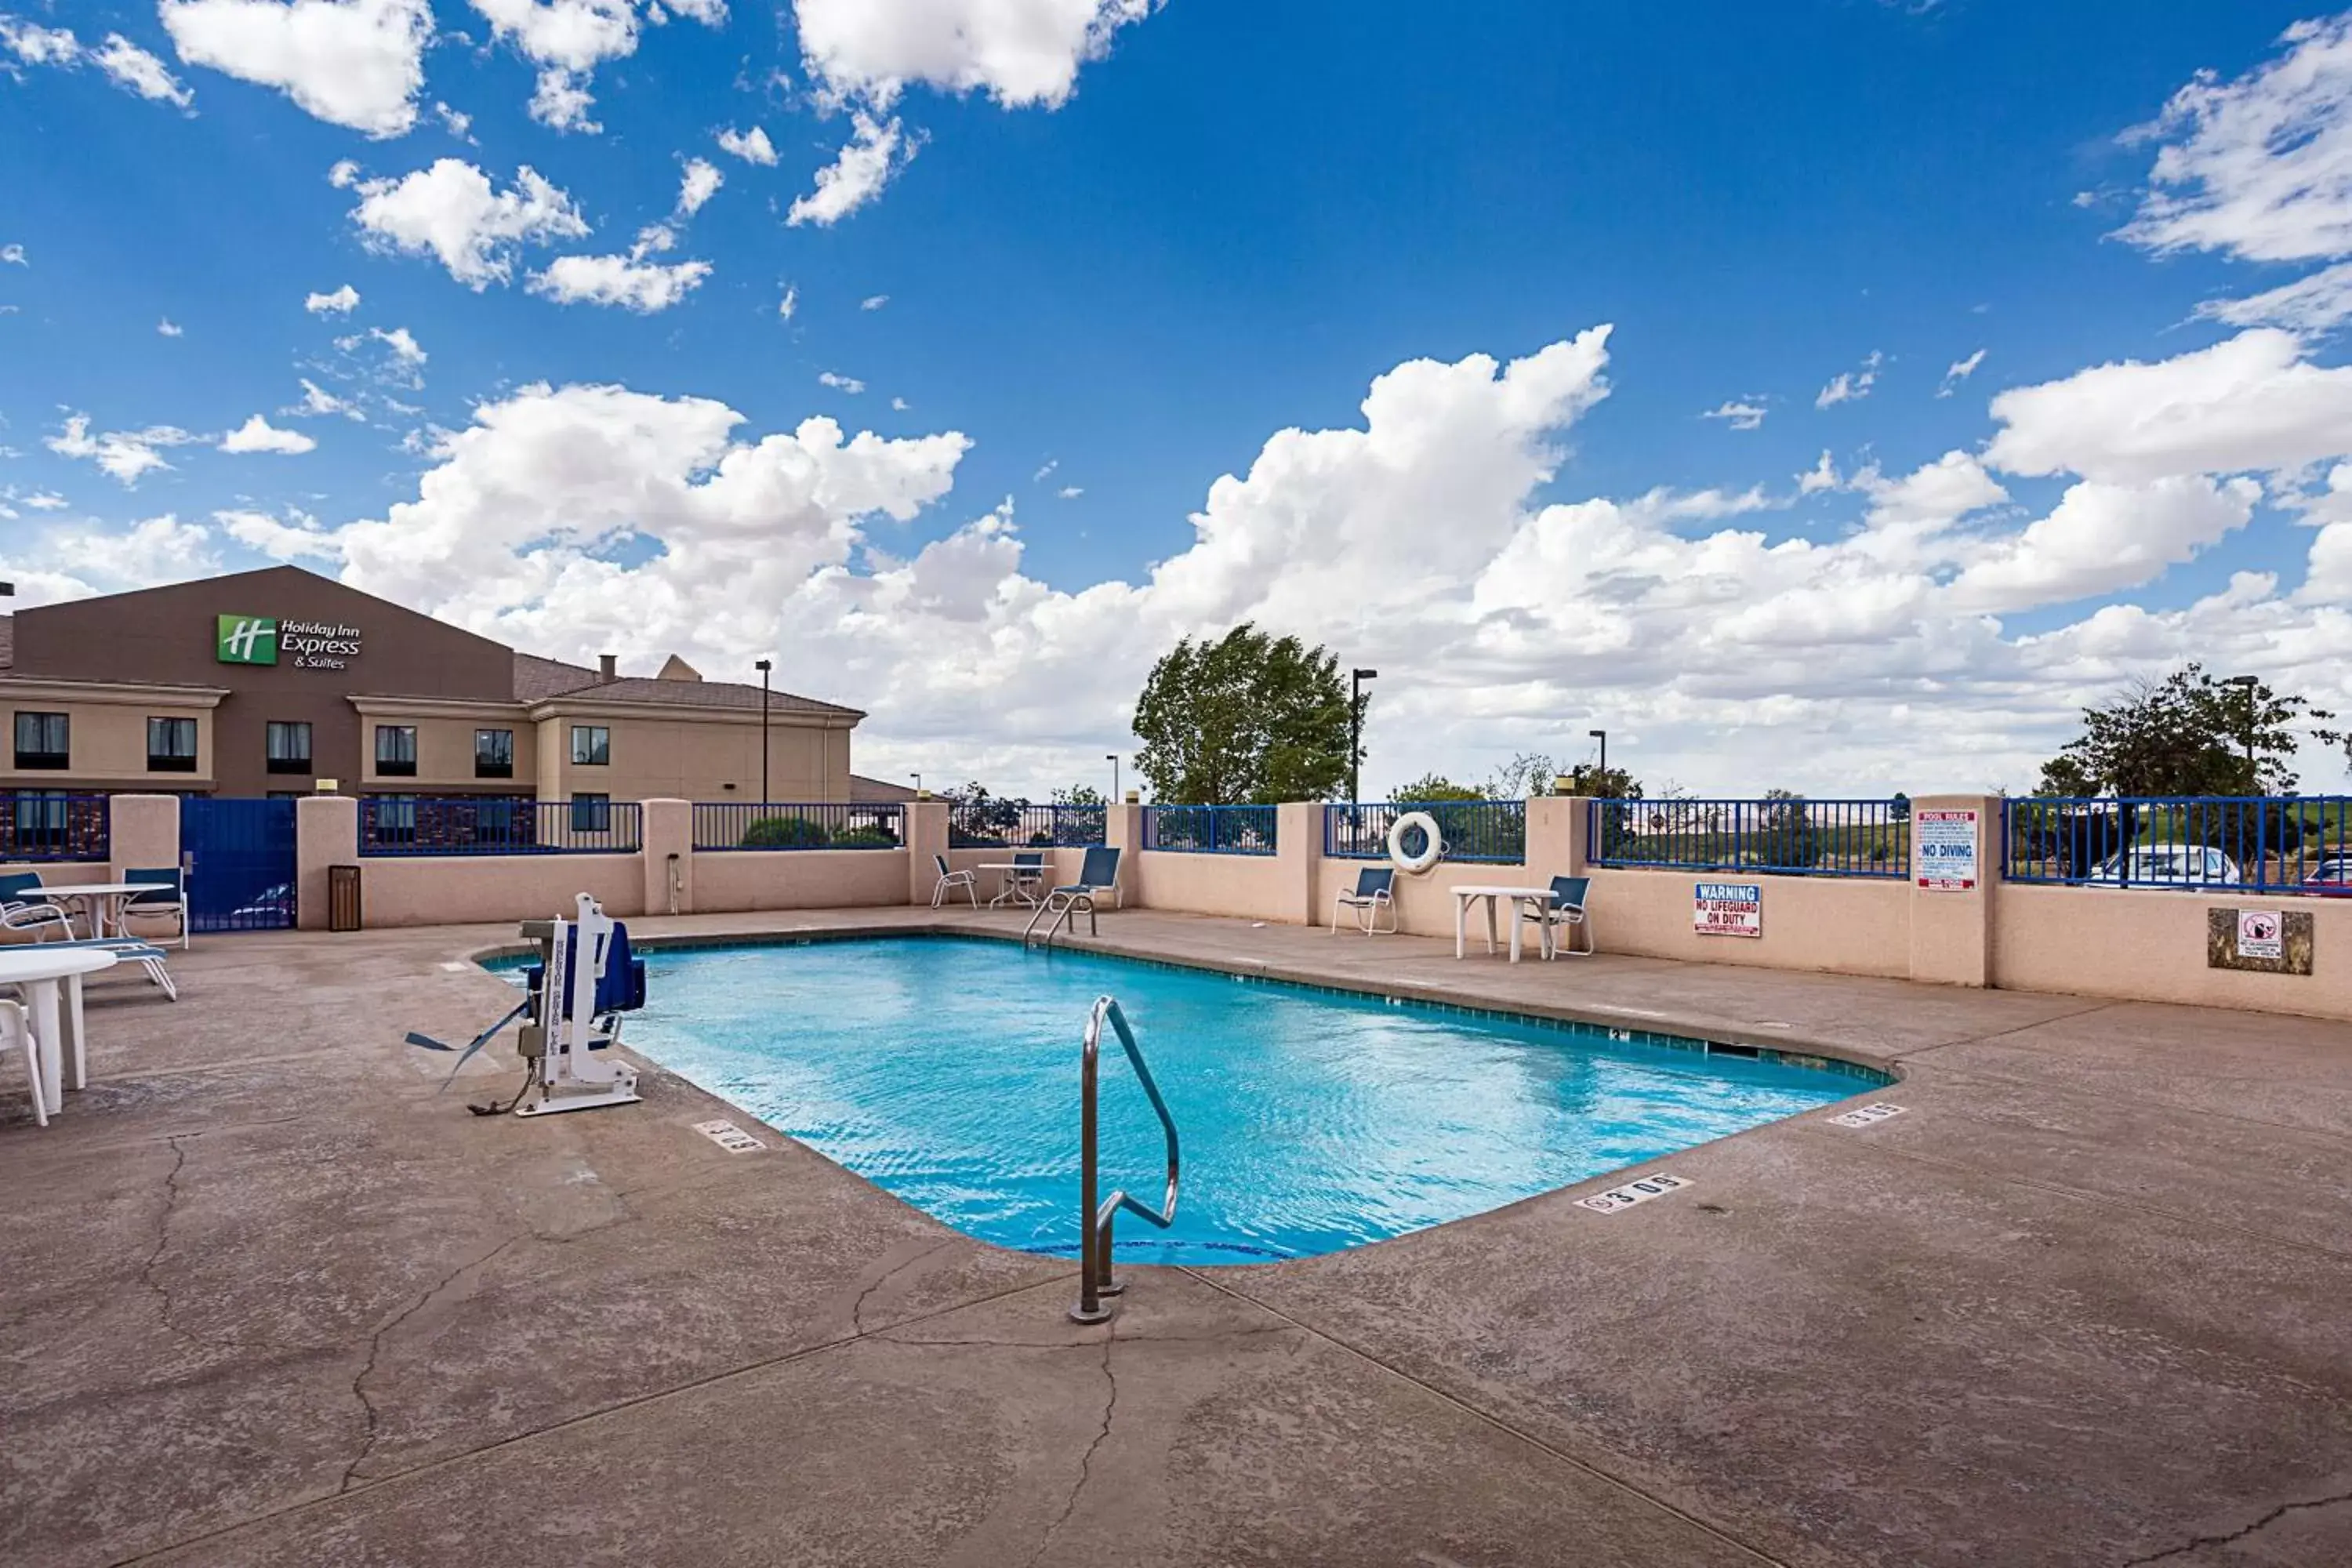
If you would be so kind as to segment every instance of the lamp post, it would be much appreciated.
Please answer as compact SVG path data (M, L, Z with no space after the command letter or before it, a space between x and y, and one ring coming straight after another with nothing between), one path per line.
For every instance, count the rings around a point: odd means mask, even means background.
M761 673L761 800L763 812L770 797L770 687L772 661L767 658L755 661L755 668Z
M2255 772L2254 756L2256 689L2260 684L2258 677L2241 675L2225 679L2221 684L2240 689L2244 695L2245 708L2243 737L2246 766L2248 770L2247 787L2249 794L2262 794Z
M919 772L914 772L910 775L913 781L916 793L919 798L922 795L922 774Z
M1116 753L1106 754L1106 759L1113 763L1113 789L1109 804L1114 805L1120 804L1119 783L1119 775L1120 757Z
M1378 679L1378 671L1374 669L1357 668L1351 669L1351 732L1349 800L1351 805L1360 801L1360 742L1362 708L1361 688L1363 682Z
M1604 796L1609 787L1609 775L1607 764L1607 731L1603 729L1594 729L1588 731L1590 737L1597 739L1600 742L1599 762L1600 783L1597 793Z

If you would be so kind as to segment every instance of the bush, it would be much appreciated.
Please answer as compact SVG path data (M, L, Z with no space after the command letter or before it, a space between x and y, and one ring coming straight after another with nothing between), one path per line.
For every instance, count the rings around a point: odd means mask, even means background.
M842 848L898 848L898 840L884 827L866 826L843 831L832 839L833 847Z
M758 818L751 823L744 831L741 843L746 848L805 848L824 847L832 837L823 825L797 816Z

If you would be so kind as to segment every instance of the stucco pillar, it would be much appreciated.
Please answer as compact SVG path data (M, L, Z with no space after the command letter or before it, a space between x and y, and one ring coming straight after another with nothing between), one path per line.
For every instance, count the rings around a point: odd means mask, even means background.
M1297 924L1313 924L1317 886L1323 848L1323 805L1321 802L1285 803L1276 806L1276 858L1283 882L1283 920Z
M173 796L116 795L109 800L110 878L123 880L131 868L158 869L181 866L180 802Z
M648 915L693 913L694 826L692 803L682 799L662 798L641 802L641 855L644 875L644 909Z
M1137 804L1112 804L1106 808L1106 845L1121 851L1118 875L1120 887L1119 907L1129 908L1148 905L1140 858L1144 839L1144 807Z
M950 842L949 805L945 801L913 801L905 805L905 837L908 852L908 903L929 905L940 875L936 858L946 854Z
M1524 868L1531 884L1547 884L1552 877L1585 875L1588 857L1587 836L1590 816L1586 799L1560 796L1535 796L1526 802L1526 841Z
M326 930L329 923L328 867L334 864L358 864L359 802L355 797L312 795L296 801L296 876L298 926L303 930Z
M1992 912L1999 867L2000 799L1976 795L1925 796L1913 802L1910 932L1911 978L1923 982L1984 987L1991 981ZM1973 845L1973 863L1931 855L1930 844L1956 842L1953 835ZM1970 885L1961 888L1929 886L1927 879L1948 879L1956 871ZM1960 817L1938 814L1974 814L1972 824Z

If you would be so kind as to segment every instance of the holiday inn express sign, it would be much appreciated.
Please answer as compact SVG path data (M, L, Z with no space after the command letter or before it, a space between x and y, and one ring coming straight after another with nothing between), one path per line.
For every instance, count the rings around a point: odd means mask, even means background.
M224 614L216 616L216 659L225 664L276 666L284 655L295 668L342 669L362 651L359 628L343 624Z

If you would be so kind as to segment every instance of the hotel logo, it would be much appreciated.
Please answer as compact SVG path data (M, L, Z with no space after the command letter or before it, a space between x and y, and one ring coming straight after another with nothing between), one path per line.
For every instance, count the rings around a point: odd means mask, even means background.
M278 624L276 618L223 614L217 616L217 660L223 664L277 665L278 650Z

